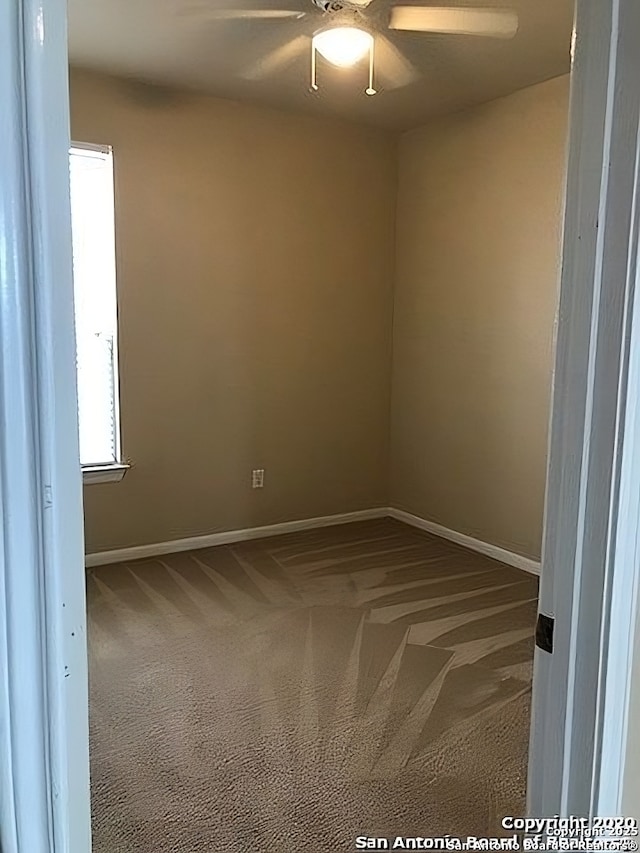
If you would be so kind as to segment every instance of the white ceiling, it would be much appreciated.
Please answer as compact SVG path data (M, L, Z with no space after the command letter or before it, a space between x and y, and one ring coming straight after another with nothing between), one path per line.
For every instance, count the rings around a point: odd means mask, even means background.
M377 72L378 96L365 96L367 70L363 63L352 69L336 69L320 60L318 68L319 93L309 92L310 49L303 46L285 66L261 80L247 79L247 74L275 49L302 35L309 36L321 25L323 13L307 0L197 0L206 7L203 14L185 13L194 0L69 0L69 47L71 64L155 83L197 89L225 98L238 99L319 114L327 114L398 130L418 126L434 115L450 112L504 95L569 71L573 0L458 0L457 5L513 8L519 16L519 33L511 40L466 36L387 32L392 42L415 65L420 77L409 86L385 91L385 73L391 60L379 51ZM213 20L206 15L206 8L274 8L299 9L308 13L302 20ZM383 27L391 0L373 0L368 12ZM445 0L432 0L431 5L444 5Z

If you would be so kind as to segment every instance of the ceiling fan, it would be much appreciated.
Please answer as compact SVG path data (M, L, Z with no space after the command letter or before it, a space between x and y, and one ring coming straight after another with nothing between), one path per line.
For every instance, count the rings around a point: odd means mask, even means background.
M514 10L502 8L452 7L409 5L382 6L374 0L310 0L315 8L308 11L268 8L259 9L213 8L205 1L183 8L183 12L194 13L211 20L230 20L295 21L299 33L263 58L244 75L251 79L261 79L279 70L311 45L311 91L318 91L316 53L334 65L343 68L352 67L368 55L369 77L365 94L374 95L378 92L374 85L374 56L387 83L385 89L402 87L414 81L418 75L415 68L383 32L387 28L398 31L478 36L508 39L517 34L518 18Z

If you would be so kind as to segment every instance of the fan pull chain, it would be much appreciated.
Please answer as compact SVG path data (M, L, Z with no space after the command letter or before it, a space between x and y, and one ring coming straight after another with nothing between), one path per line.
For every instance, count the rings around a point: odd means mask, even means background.
M374 48L375 40L373 40L370 47L369 52L369 83L368 88L364 91L367 95L371 96L375 95L377 91L374 87Z
M312 43L311 50L311 82L310 91L314 92L318 91L317 79L316 64L316 49Z

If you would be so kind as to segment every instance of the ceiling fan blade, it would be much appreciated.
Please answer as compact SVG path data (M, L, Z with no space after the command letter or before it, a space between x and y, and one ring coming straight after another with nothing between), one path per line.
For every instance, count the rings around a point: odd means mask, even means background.
M512 38L518 30L518 16L513 10L506 9L451 7L396 6L391 11L391 16L389 25L391 29L441 33L486 36L498 38Z
M259 80L277 72L288 65L307 49L310 43L310 38L306 35L299 35L272 51L244 72L242 76L250 80Z
M299 19L303 18L306 13L299 10L257 9L228 9L212 8L203 3L196 5L184 7L179 12L184 15L194 15L211 20L259 19L264 20Z
M408 85L418 79L419 75L416 69L411 63L386 36L380 34L375 36L376 71L386 90L400 88Z

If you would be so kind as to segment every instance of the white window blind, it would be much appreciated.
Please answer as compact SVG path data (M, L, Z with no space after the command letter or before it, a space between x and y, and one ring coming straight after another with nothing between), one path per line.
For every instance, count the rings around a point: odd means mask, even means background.
M80 459L83 466L107 465L120 462L117 360L117 321L115 255L113 167L112 149L104 147L74 145L70 151L70 174L77 364L80 445Z

